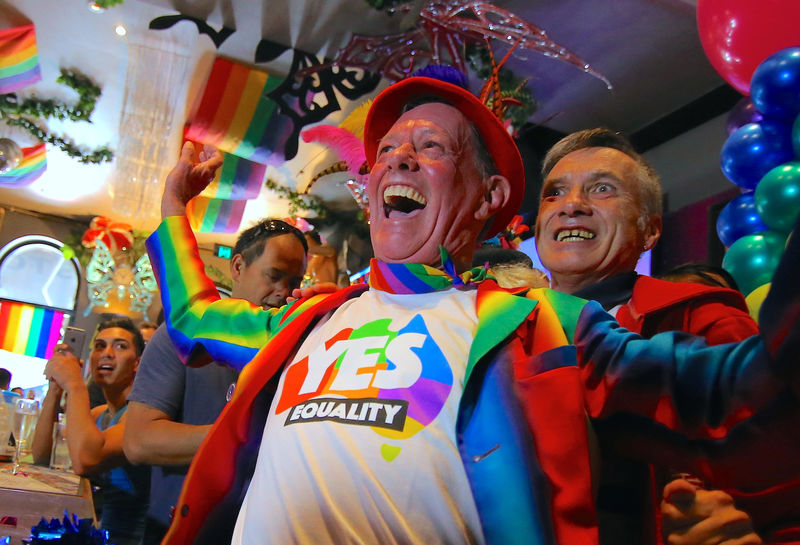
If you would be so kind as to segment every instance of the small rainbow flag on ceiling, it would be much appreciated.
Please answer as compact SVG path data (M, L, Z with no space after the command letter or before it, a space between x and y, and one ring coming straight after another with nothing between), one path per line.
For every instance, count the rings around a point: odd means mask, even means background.
M4 174L0 174L0 186L10 186L19 187L27 185L31 183L43 175L46 169L46 147L44 142L31 147L22 148L23 158L19 165L14 169Z
M52 356L53 350L61 336L61 330L66 317L64 312L42 308L31 304L4 300L0 302L0 349L24 355L48 359Z
M192 228L195 232L206 233L236 233L239 229L247 200L240 200L209 198L200 195L190 201L187 207L187 214Z
M279 165L285 162L284 148L292 129L291 119L279 113L277 104L267 95L283 82L282 78L221 58L215 58L198 110L186 128L185 137L190 140L213 145L221 150L258 163Z
M11 93L41 80L41 74L37 52L34 24L8 29L0 30L0 94Z
M257 198L265 178L266 165L254 162L225 152L222 167L217 170L216 176L200 195L211 198L240 200ZM195 150L202 149L202 145L195 143Z

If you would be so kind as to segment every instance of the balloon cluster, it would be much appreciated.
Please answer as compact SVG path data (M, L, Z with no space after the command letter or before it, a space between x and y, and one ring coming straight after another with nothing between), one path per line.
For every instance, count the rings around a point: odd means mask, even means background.
M717 234L728 249L722 266L733 275L742 291L754 305L759 305L767 290L764 286L769 283L785 246L786 239L800 212L800 47L789 47L771 54L754 70L749 85L750 96L743 99L729 114L727 128L729 135L721 153L722 171L731 181L743 189L743 194L731 201L721 212L717 222Z
M784 247L786 237L800 211L800 70L800 52L797 23L800 18L800 2L787 0L697 0L697 22L701 42L708 59L724 80L747 97L731 110L726 128L729 136L721 155L722 169L728 178L743 189L743 194L727 205L720 215L717 225L719 237L728 249L723 265L734 277L747 298L752 311L760 304Z

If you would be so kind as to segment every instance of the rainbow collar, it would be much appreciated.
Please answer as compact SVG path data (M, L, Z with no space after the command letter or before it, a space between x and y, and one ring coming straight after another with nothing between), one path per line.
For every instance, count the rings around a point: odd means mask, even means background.
M440 247L443 270L421 264L397 263L386 263L373 258L370 262L369 284L371 288L394 294L416 294L429 293L454 287L465 287L477 284L490 277L484 267L479 267L468 270L460 275L456 274L455 267L449 254L444 248Z

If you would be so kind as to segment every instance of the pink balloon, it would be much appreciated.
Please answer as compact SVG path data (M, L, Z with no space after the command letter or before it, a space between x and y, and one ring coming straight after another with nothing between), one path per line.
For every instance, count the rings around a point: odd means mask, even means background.
M800 45L800 0L698 0L697 7L698 28L702 45L712 65L725 81L744 94L748 94L752 74L761 62L773 53L785 48Z

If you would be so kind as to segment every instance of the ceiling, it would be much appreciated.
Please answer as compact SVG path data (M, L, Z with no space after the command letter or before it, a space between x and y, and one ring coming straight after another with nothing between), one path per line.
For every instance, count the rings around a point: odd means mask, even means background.
M67 135L86 148L108 145L118 153L114 163L83 166L54 148L47 151L48 171L28 188L0 188L0 204L64 215L107 215L132 223L135 228L152 229L158 221L157 205L124 208L125 171L134 159L121 157L119 151L146 144L156 150L149 159L159 165L142 195L157 204L161 180L176 157L184 122L192 110L216 53L251 64L261 38L330 58L355 33L374 35L393 33L413 25L414 13L393 16L369 8L363 0L129 0L100 14L88 11L86 0L62 0L56 9L50 0L28 0L14 3L14 9L0 0L0 28L11 26L15 18L27 18L35 24L43 80L21 93L73 102L75 93L54 82L61 67L83 72L103 88L91 124L47 122L53 132ZM633 135L655 135L656 143L688 130L709 118L664 124L715 93L724 85L705 57L697 35L694 1L684 0L497 0L495 4L546 30L550 38L577 54L612 83L609 91L603 82L565 63L532 52L512 59L508 65L516 74L531 78L528 85L540 106L521 136L530 140L522 150L542 148L537 138L605 124ZM269 175L292 187L304 187L310 176L336 159L318 145L301 143L297 157ZM149 130L137 132L128 122L137 97L152 91L167 93L175 107ZM166 30L147 30L151 19L180 12L206 21L213 29L236 28L219 48L191 22L181 22ZM267 215L286 215L286 202L263 188L259 198L248 202L244 222ZM312 192L331 202L352 205L339 177L318 181ZM291 50L270 63L257 66L283 76L289 69ZM26 136L0 125L0 136L14 135L22 145L31 145ZM345 104L344 109L324 121L337 124L354 105ZM156 62L141 54L153 49L165 53ZM114 28L120 23L128 29L125 37L116 36Z

